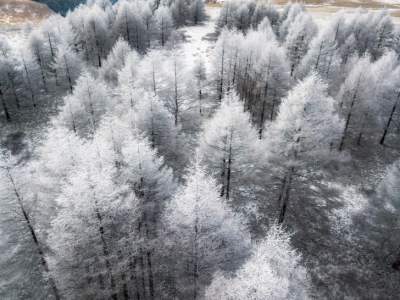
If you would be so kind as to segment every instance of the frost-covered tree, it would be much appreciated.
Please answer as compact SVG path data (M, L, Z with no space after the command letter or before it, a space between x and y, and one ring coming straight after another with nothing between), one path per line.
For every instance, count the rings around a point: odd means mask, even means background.
M137 211L137 217L132 231L136 236L135 244L131 246L136 251L132 263L136 264L135 268L139 270L136 276L140 282L140 291L137 286L135 291L143 296L153 298L160 283L155 280L160 264L157 260L158 252L163 250L158 248L158 231L160 216L167 202L175 192L176 184L171 169L165 166L163 158L159 157L156 149L152 149L147 139L140 136L135 124L120 121L107 118L99 129L95 141L99 147L100 155L108 166L115 166L117 173L116 181L128 185L128 189L133 192L138 202Z
M206 290L206 299L213 299L230 300L249 299L259 300L266 299L308 299L309 295L310 283L308 278L306 269L301 265L301 255L290 245L290 237L279 227L273 226L269 231L264 239L254 245L253 253L240 269L233 276L229 276L219 273L215 276L212 283Z
M175 126L177 126L181 121L183 110L185 109L184 105L187 100L184 91L184 77L186 74L186 70L184 69L183 60L179 57L177 52L172 54L172 56L167 60L166 65L164 69L165 87L161 92L161 96L164 101L167 108L174 117Z
M342 77L340 73L341 69L340 67L342 62L341 57L337 50L337 46L335 34L332 30L325 30L320 32L311 42L309 50L302 60L297 71L298 77L303 78L308 75L309 72L316 72L323 78L333 83ZM331 29L333 28L329 27L327 28Z
M270 3L269 2L266 6L264 3L257 3L252 16L251 22L254 29L258 27L263 21L268 20L272 27L273 27L276 31L279 20L279 13L277 9Z
M373 98L375 85L371 75L368 71L371 67L370 56L366 56L356 60L352 68L342 85L337 96L339 100L339 106L342 112L345 116L345 125L339 146L340 151L344 149L346 139L349 133L353 131L352 127L356 129L360 127L363 119L364 121L370 110L370 99Z
M356 254L359 281L364 282L370 282L367 292L365 293L378 296L383 293L391 298L396 297L400 289L396 283L399 274L400 264L399 242L397 238L399 227L399 220L398 215L400 207L399 187L400 179L400 163L397 159L384 170L383 176L378 183L374 191L370 191L367 203L360 207L360 209L352 216L350 234L351 232L352 251L357 250ZM370 262L367 264L363 263L366 261Z
M312 74L290 91L287 97L283 99L276 120L268 127L265 139L270 162L274 165L278 164L282 164L284 176L279 193L279 216L278 221L283 223L288 208L291 189L295 186L294 182L296 175L304 170L315 167L315 161L322 162L329 157L334 158L335 154L332 150L332 145L338 142L340 134L343 129L343 123L338 115L334 100L327 95L327 85L316 75Z
M59 82L59 85L67 87L72 94L73 88L82 71L82 67L84 63L79 54L75 52L68 46L63 44L58 47L56 57L55 55L53 67L57 73L57 77Z
M179 27L185 25L187 21L187 19L190 15L191 11L190 13L189 1L185 0L173 0L171 5L170 8L171 12L174 22L175 26Z
M249 113L243 112L243 106L236 94L232 93L225 97L220 107L209 121L204 124L204 131L199 143L199 154L208 172L216 177L221 189L219 194L242 208L249 204L249 200L254 200L254 193L256 189L252 180L258 171L257 160L257 151L255 151L255 145L257 141L257 136L256 129L251 126Z
M193 0L189 8L190 13L191 21L196 25L206 20L207 16L205 10L205 5L203 0Z
M195 65L193 69L193 74L196 86L197 102L196 100L197 105L195 105L201 117L203 115L205 106L205 100L204 91L207 77L204 63L201 59L197 61L196 61Z
M303 5L299 3L288 3L284 8L280 16L279 23L279 27L278 34L279 38L281 41L285 41L289 32L289 29L295 21L298 15L299 15L303 14L305 9Z
M75 132L81 135L94 134L100 120L100 118L112 105L109 91L105 84L102 81L94 79L91 75L85 72L78 78L76 86L75 86L72 94L65 97L64 102L65 102L57 119L60 122Z
M244 33L252 28L256 28L262 22L264 18L267 18L274 27L278 24L279 14L275 7L268 3L264 3L253 1L225 1L221 10L219 17L217 21L217 30L220 31L225 27L231 30L236 29Z
M164 46L172 33L174 24L170 9L168 7L164 6L160 6L154 13L154 17L156 25L156 35L158 38L160 42L161 46Z
M60 293L53 276L49 272L49 267L46 244L42 238L43 236L40 231L40 226L36 221L32 212L30 203L25 197L23 190L22 172L18 165L20 162L20 157L13 157L2 150L0 154L0 180L1 198L0 231L2 235L2 240L0 246L2 253L0 260L0 264L2 271L0 274L1 285L0 286L0 295L5 298L39 298L60 299Z
M125 1L118 1L116 9L116 14L114 24L113 23L114 29L113 30L116 37L122 37L128 42L130 46L134 47L137 51L142 52L149 46L148 40L152 37L149 36L151 28L150 28L152 20L152 15L148 16L148 15L145 10L147 6L144 2L140 1L139 2ZM146 19L144 18L146 12Z
M311 41L317 32L317 28L312 18L309 14L302 12L297 15L294 20L290 23L284 45L287 50L287 55L291 62L290 71L291 76L293 76L296 69L300 63L302 58L306 55Z
M74 38L73 43L74 47L83 52L85 60L98 67L102 67L102 60L107 54L110 48L110 33L112 32L107 29L110 21L108 12L96 4L89 6L80 6L67 16L68 19L74 33Z
M219 269L228 270L232 269L232 262L245 258L249 249L250 237L239 216L235 215L221 196L217 183L197 162L189 172L185 185L180 188L169 204L164 214L165 230L168 237L169 253L173 258L172 262L175 266L169 266L168 270L173 278L176 291L172 291L179 298L202 299L204 288L210 281L212 274Z
M286 95L286 91L290 84L290 69L287 60L285 50L279 46L267 20L260 25L259 31L249 32L242 41L241 48L241 60L246 62L244 69L238 71L239 75L236 81L237 88L242 98L244 99L246 108L251 112L254 121L259 129L259 136L262 137L265 120L273 120L281 98Z
M96 162L96 149L87 149L92 155L87 157L86 164L79 166L76 172L72 173L57 200L61 208L57 217L52 223L52 228L49 239L53 254L51 258L52 273L61 289L63 295L69 298L104 297L117 299L118 293L128 293L124 279L119 280L120 276L126 279L126 268L121 260L129 258L119 256L126 246L123 242L132 243L132 236L124 237L122 233L131 231L133 227L132 223L135 219L136 198L129 190L127 186L116 186L112 178L113 169L105 168Z
M360 146L362 138L374 135L374 132L380 132L384 128L383 136L380 139L380 143L384 142L385 131L387 132L391 124L390 117L393 121L393 116L396 110L396 105L399 97L398 93L399 89L399 85L398 81L399 77L399 64L397 56L394 50L386 53L373 63L371 70L372 91L369 95L368 107L366 108L369 110L364 116L361 122L361 129L359 130L358 143Z
M39 67L40 71L41 78L44 90L47 91L49 87L49 77L48 75L49 69L48 69L52 62L52 58L49 49L46 48L44 43L43 38L38 32L33 32L29 38L29 45L31 53L35 60L38 67Z
M399 224L399 221L397 217L397 214L400 208L400 161L395 161L388 169L386 175L381 182L378 187L378 196L383 202L383 210L379 212L380 216L380 222L384 222L386 227L388 231L386 232L391 232L392 229L398 228ZM393 258L392 267L397 270L400 270L400 252L397 248L397 252L391 252L390 254ZM389 234L389 238L393 248L398 247L396 239L392 239L393 236Z
M399 83L400 69L398 66L395 70L392 70L391 75L388 81L385 81L385 87L384 91L386 92L386 97L383 99L386 100L383 104L384 109L381 113L381 118L383 125L383 132L379 141L380 144L383 145L396 119L396 113L398 113L398 108L400 104L400 92L398 84Z
M230 89L234 85L239 74L239 66L240 44L242 41L242 35L238 33L227 30L223 30L220 35L214 49L213 66L213 79L215 83L217 98L220 102L222 100L224 93Z
M113 85L117 84L118 78L118 73L125 65L128 55L132 50L128 43L124 39L119 39L114 45L103 64L99 71L101 77L107 82ZM130 55L135 56L135 53Z
M20 99L19 87L21 84L21 80L20 63L15 54L6 40L0 46L0 98L2 109L7 121L11 121L11 104L19 110L21 108ZM12 102L7 100L12 98Z
M162 76L163 72L163 65L165 52L161 51L154 50L150 51L146 56L145 55L138 66L132 65L132 69L137 70L137 74L139 74L138 69L140 69L140 75L137 76L137 86L143 87L145 90L152 91L154 95L158 95L164 84Z

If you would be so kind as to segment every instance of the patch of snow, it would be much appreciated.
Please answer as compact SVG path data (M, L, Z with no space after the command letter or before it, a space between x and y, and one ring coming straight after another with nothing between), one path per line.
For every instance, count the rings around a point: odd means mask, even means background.
M215 43L207 38L207 37L215 32L215 22L218 17L221 8L216 7L212 7L206 6L206 12L209 18L204 24L200 24L196 26L186 26L181 29L184 33L186 37L186 42L182 44L179 50L182 55L185 59L185 63L188 68L192 68L196 60L201 58L204 62L208 73L210 69L211 59L211 53Z

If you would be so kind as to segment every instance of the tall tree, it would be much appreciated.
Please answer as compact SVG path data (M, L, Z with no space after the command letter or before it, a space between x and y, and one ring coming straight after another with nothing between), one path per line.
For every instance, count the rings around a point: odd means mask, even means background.
M214 277L212 283L206 290L206 299L232 299L230 300L249 299L259 300L266 299L308 299L309 295L310 283L307 277L307 271L301 264L301 255L290 245L290 236L277 226L273 226L269 231L266 237L253 246L254 248L251 256L236 273L234 276L226 275L219 273Z
M164 215L166 230L171 241L170 255L175 258L171 260L176 265L174 274L176 283L177 297L188 299L199 299L203 298L204 287L210 282L210 278L215 271L219 269L229 270L233 261L237 261L246 257L250 239L241 219L233 213L224 200L219 194L219 190L216 181L210 177L197 162L190 171L185 185L180 188L175 196L169 204ZM173 266L169 266L170 271Z
M216 174L220 186L220 195L233 203L238 207L245 208L250 199L254 200L254 193L257 189L253 186L254 182L252 180L259 170L257 162L259 152L255 151L257 143L257 136L256 129L251 126L249 113L243 112L243 106L235 93L226 95L220 107L209 121L204 124L204 131L199 143L199 154L206 169L211 174Z
M269 159L272 164L282 164L284 177L283 177L278 199L279 205L279 211L278 222L282 223L285 219L289 204L291 190L296 186L296 175L300 175L304 171L315 166L315 162L318 161L322 163L330 156L334 159L335 155L331 149L333 144L338 142L340 134L343 128L343 123L337 113L334 100L327 95L327 86L317 75L312 74L296 86L290 91L288 96L282 100L278 115L276 119L267 130L268 133L265 139L267 149L271 150ZM293 210L299 209L294 206Z

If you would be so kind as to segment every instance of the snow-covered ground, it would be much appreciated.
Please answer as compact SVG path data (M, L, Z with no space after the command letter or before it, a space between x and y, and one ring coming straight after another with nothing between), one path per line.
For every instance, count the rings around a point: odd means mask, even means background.
M209 17L209 18L204 24L200 24L196 26L187 26L180 30L184 33L186 40L179 50L184 58L186 62L186 66L189 68L193 67L195 60L201 59L204 61L207 71L209 71L211 66L212 61L211 56L211 52L214 46L215 40L213 36L215 32L215 22L219 14L220 8L216 7L207 6L206 11Z

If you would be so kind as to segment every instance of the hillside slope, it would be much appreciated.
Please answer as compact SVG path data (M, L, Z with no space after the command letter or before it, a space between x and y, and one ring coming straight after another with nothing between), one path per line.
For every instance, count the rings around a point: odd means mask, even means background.
M46 5L28 0L0 0L0 26L3 25L15 24L20 23L26 21L37 22L47 17L53 13Z

